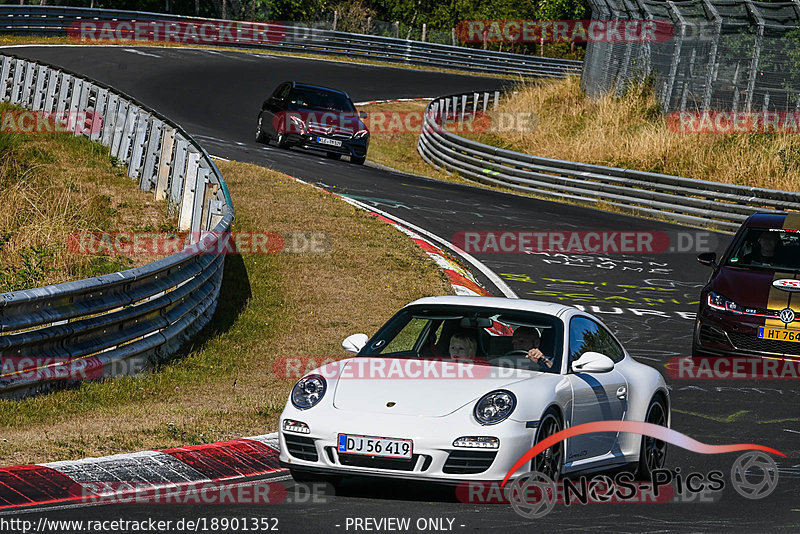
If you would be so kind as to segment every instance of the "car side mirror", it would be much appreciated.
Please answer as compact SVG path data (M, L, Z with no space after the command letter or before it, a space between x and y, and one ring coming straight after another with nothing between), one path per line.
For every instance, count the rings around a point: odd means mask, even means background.
M713 267L717 267L716 261L717 257L716 252L706 252L698 255L697 258L698 262L705 265Z
M356 354L365 346L368 340L368 335L361 333L355 334L349 336L342 342L342 346L345 351Z
M614 369L614 362L606 355L596 352L585 352L576 360L572 363L571 368L574 373L602 373L609 372Z

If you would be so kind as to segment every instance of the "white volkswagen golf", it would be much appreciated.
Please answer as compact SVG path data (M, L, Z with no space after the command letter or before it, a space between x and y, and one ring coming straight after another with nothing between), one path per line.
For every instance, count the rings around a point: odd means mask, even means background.
M404 307L371 338L359 333L345 339L343 348L358 355L319 367L296 383L280 419L280 461L297 480L338 480L344 474L447 482L502 480L511 467L536 443L570 426L601 420L642 421L664 426L670 425L670 398L661 373L633 359L600 320L575 308L554 303L498 298L445 296L420 299ZM630 465L644 480L653 469L663 468L667 444L652 437L604 432L577 436L552 445L515 474L536 470L556 479L563 475Z

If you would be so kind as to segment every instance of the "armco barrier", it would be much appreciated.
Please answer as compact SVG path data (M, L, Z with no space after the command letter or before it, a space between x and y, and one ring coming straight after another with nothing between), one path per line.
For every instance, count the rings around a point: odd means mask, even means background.
M141 190L153 191L156 199L166 199L178 212L180 229L203 235L183 251L138 268L84 280L0 294L0 370L0 397L19 397L52 388L54 384L65 382L64 378L101 377L137 372L149 364L169 358L209 321L216 307L224 265L222 240L228 239L234 211L225 182L205 150L178 125L130 97L100 83L62 69L5 54L0 56L0 99L38 112L65 113L86 112L93 122L87 136L109 147L111 155L127 165L127 176L137 180Z
M727 231L734 231L748 215L756 211L771 210L800 210L800 193L743 186L640 171L545 158L498 148L458 136L442 128L442 120L456 120L471 112L497 110L500 93L496 91L444 96L429 102L418 142L418 151L424 160L438 169L477 181L533 193L549 198L612 206L621 211L695 226L714 227Z
M519 75L526 78L555 77L580 74L582 63L578 61L555 59L377 36L347 33L295 25L281 24L281 37L271 42L254 44L243 39L239 42L235 42L204 43L326 55L344 56L353 58L492 74L506 74ZM191 22L215 24L233 22L156 13L56 6L32 6L0 5L0 33L25 34L48 36L64 36L71 25L78 21L164 21Z

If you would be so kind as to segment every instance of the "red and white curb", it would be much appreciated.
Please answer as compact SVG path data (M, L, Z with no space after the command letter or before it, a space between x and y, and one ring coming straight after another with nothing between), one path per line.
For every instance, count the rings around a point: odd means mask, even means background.
M234 482L241 479L285 472L280 466L277 433L210 444L179 447L70 461L63 461L34 465L24 465L0 468L0 510L47 504L89 502L102 498L102 494L95 494L87 488L125 485L140 492L148 488L179 487L217 482Z

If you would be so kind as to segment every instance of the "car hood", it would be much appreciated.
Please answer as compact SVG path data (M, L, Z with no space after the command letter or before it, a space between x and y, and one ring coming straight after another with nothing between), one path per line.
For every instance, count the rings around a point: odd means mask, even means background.
M384 358L362 358L348 359L344 364L335 388L333 404L336 409L362 412L435 417L448 415L467 404L473 403L485 394L522 380L531 379L544 373L500 368L450 361Z
M746 308L764 308L781 310L788 305L791 293L772 286L773 281L786 278L794 278L794 274L785 272L777 272L768 270L748 269L726 266L722 266L711 284L711 290L724 296Z

